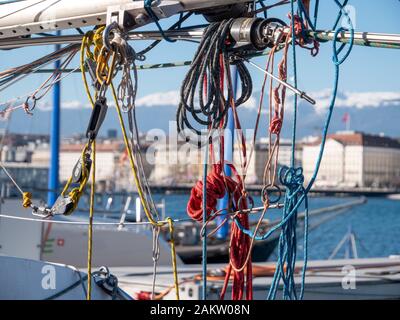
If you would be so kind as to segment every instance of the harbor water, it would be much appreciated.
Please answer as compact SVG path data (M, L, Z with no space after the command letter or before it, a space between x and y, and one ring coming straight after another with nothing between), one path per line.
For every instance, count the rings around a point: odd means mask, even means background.
M368 197L366 203L352 207L338 214L337 212L323 214L310 218L309 226L318 225L309 232L308 243L308 259L327 259L341 240L351 229L356 238L357 253L359 258L380 257L387 257L391 255L400 255L400 245L398 241L400 237L400 200L376 197ZM177 219L182 218L187 218L186 207L189 195L177 194L166 195L162 194L154 194L155 202L165 201L165 211L167 215ZM321 208L351 202L358 199L353 197L309 197L309 211ZM274 209L268 211L265 218L274 221L280 218L282 210ZM303 233L299 229L298 236L298 258L302 259L303 247ZM335 258L343 258L346 254L344 245ZM98 208L103 207L107 199L98 197ZM261 201L258 196L254 196L255 206L261 206ZM121 200L115 199L112 207L116 208L120 206ZM251 220L257 220L260 214L252 214ZM130 207L134 211L136 207L133 200ZM319 224L319 219L327 219L323 223ZM274 254L270 256L271 261L276 258ZM305 206L302 206L299 211L303 211Z

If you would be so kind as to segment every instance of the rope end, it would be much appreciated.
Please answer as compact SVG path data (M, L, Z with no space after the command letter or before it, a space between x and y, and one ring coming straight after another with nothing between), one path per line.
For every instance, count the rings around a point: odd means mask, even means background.
M32 194L29 192L23 192L23 199L22 206L25 208L29 208L32 204Z

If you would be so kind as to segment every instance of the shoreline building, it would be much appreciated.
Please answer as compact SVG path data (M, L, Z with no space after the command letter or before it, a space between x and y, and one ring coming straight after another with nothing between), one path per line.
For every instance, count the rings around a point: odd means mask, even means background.
M153 148L153 153L154 169L149 179L154 183L165 185L178 183L185 184L191 184L202 178L204 151L204 147L200 149L193 145L178 140L174 137L170 137L166 142L157 144ZM269 149L267 140L256 141L256 143L250 160L251 143L249 142L246 149L247 161L246 182L252 184L262 184L263 180L264 170L268 156ZM292 154L290 141L282 140L280 146L278 162L279 166L285 165L289 166ZM241 164L244 160L241 156L241 146L235 142L233 158L233 163L239 174L242 174L241 169ZM208 163L208 173L212 168L211 163L220 159L218 144L214 144L214 157L210 157ZM299 143L296 148L296 166L300 165L301 160L302 144Z
M252 184L262 184L263 182L264 171L267 161L269 153L269 139L261 139L256 142L251 159L247 159L248 165L246 176L246 182ZM282 139L280 141L278 161L278 171L281 166L291 166L292 148L291 140ZM239 153L240 149L239 145L236 142L234 152L234 164L237 170L240 172L241 162L241 158ZM302 157L302 143L297 143L295 150L295 166L300 166ZM247 157L251 156L250 155L251 141L249 141L246 148Z
M166 141L155 144L149 148L149 152L146 155L146 161L153 164L153 169L150 176L150 182L165 185L180 183L193 183L201 177L203 168L202 149L198 149L196 146L180 141L175 137L169 137ZM211 170L210 165L208 170Z
M391 187L400 187L400 142L394 139L380 135L373 135L352 131L344 131L329 135L328 134L323 157L315 185L322 187L372 187L376 188ZM303 157L302 162L305 180L309 181L314 171L315 165L320 147L320 138L314 142L303 145Z
M3 165L11 175L19 184L22 188L30 190L40 191L41 188L45 189L47 185L48 173L48 163L35 163L33 162L36 151L43 146L48 148L49 138L47 135L31 135L23 134L10 133L4 135L0 152L0 159ZM19 192L15 187L3 170L0 170L0 192L1 196L19 196Z
M136 191L136 187L133 181L131 169L125 146L122 140L113 139L100 141L96 145L96 184L99 192L108 192L124 190L125 191ZM65 182L70 177L74 167L81 155L84 144L80 142L76 143L61 144L60 153L60 167L59 178L61 183ZM152 166L143 159L144 170L147 177L149 176L152 170ZM144 150L145 153L146 146L141 146Z

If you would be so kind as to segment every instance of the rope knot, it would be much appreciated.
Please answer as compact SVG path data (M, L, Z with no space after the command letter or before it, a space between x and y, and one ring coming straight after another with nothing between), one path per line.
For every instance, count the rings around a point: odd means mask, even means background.
M278 135L280 134L282 127L282 118L281 118L278 116L274 116L274 117L271 121L270 127L269 129L271 133Z
M300 45L300 47L310 50L312 56L314 57L318 54L319 50L319 42L312 38L308 36L307 36L306 32L308 28L308 25L306 25L301 17L297 15L293 15L293 25L294 31L296 38L298 38L296 42ZM291 19L291 14L288 14L288 18ZM312 47L308 47L307 44L312 44Z
M304 178L303 172L303 168L301 167L296 167L298 168L284 166L280 168L279 173L279 179L282 185L283 185L293 192L294 191L296 192L303 188Z

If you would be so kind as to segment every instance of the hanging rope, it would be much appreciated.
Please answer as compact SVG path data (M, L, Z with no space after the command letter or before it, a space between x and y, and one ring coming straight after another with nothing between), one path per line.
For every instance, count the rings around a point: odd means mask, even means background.
M194 134L194 138L201 138L202 134L201 130L195 125L210 127L210 130L217 129L222 125L223 129L226 124L227 113L232 98L230 90L226 98L221 86L221 68L228 69L230 64L227 49L229 45L228 38L229 32L233 19L219 22L211 23L205 30L188 72L183 80L180 92L180 102L177 111L177 117L178 133L190 138L190 134ZM241 82L241 96L234 102L238 106L244 103L250 98L252 91L252 83L250 75L246 67L243 62L239 61L237 65ZM207 95L203 98L204 84L204 78L208 72L208 86Z
M159 22L159 20L157 16L154 12L152 8L152 2L155 0L144 0L144 7L146 11L156 25L162 36L164 40L168 41L169 42L175 42L176 40L171 39L166 36Z
M114 71L116 64L116 56L115 52L107 51L102 42L102 36L105 28L101 27L94 32L89 32L84 35L81 47L80 62L83 81L86 93L94 111L98 107L99 103L104 104L106 103L104 98L105 92L115 74ZM94 138L91 143L92 155L91 182L89 214L88 233L87 269L88 278L87 287L87 300L91 300L92 263L93 249L93 222L94 212L95 190L96 150L96 144ZM85 73L85 63L84 59L85 55L90 59L96 60L97 64L96 71L96 78L101 87L96 87L95 100L91 95ZM93 43L95 47L94 53L90 52L90 47ZM98 117L104 117L105 115L99 114ZM111 56L111 64L108 63Z
M328 130L336 98L341 64L346 60L355 44L353 23L344 8L349 1L333 0L340 10L334 23L333 50L334 79L332 95L323 130L320 149L311 180L305 187L303 169L296 166L295 159L297 116L297 95L294 99L291 165L278 168L280 135L283 124L286 90L280 83L274 87L272 77L269 82L269 154L264 171L262 197L264 207L254 230L250 230L248 214L253 211L253 201L246 190L246 174L254 150L267 77L263 80L262 91L250 155L246 154L246 145L236 108L251 97L252 84L250 75L242 61L236 61L241 82L241 95L235 102L232 90L228 49L230 45L228 36L232 20L211 23L205 30L201 42L181 87L181 99L177 112L178 132L187 135L186 129L198 136L202 135L202 126L207 128L207 138L203 179L198 181L192 189L187 208L188 215L194 220L202 223L203 250L202 261L203 300L207 297L207 238L231 218L235 221L231 225L229 252L230 261L225 271L224 283L221 294L223 300L228 286L232 281L232 299L242 299L246 291L246 299L252 299L252 275L251 249L254 241L266 239L280 228L277 263L273 271L273 279L268 295L269 300L276 298L279 285L283 284L283 299L302 299L304 294L305 271L307 267L308 194L316 179L321 163ZM169 227L174 285L177 301L179 297L179 282L177 270L173 220L160 221L143 168L135 110L135 100L137 88L137 67L134 60L140 58L126 42L126 37L117 27L110 25L84 34L81 50L81 70L86 93L94 109L100 97L105 99L106 89L110 86L116 107L128 158L140 199L149 223L157 233L167 222ZM266 70L273 74L275 53L283 48L282 59L278 64L278 78L287 82L287 62L288 46L292 44L294 87L297 88L296 45L309 50L314 57L320 48L317 40L325 36L316 30L319 2L315 1L313 22L310 19L310 0L297 0L297 13L294 7L295 0L277 2L271 7L291 2L291 11L289 15L291 23L283 44L272 48L268 58ZM69 188L77 181L71 176L60 195L69 201L63 214L71 214L75 209L91 174L91 183L89 218L88 224L87 299L91 300L91 281L95 178L95 140L91 137L83 149L80 163L82 170L77 187ZM226 124L228 109L231 108L238 134L240 170L228 164L233 173L232 177L227 176L224 170L225 162L221 159L215 162L214 145L209 139L212 129L219 132L219 152L223 154L224 137L222 131ZM46 64L67 56L62 67L63 71L79 48L74 44L26 65L0 72L0 91ZM302 281L300 291L296 287L294 279L297 252L297 213L299 206L305 203ZM278 202L281 193L275 179L286 189L281 221L262 235L257 232L271 203ZM25 112L30 113L39 99L48 93L54 83L60 81L61 70L55 70L53 75L28 97L24 105ZM221 213L216 208L218 200L227 195L229 199L228 217L211 232L207 234L207 224ZM32 195L20 188L2 164L3 170L21 193L23 206L36 208L32 203ZM152 0L144 0L146 11L156 24L165 40L173 42L165 34L152 7ZM158 299L166 293L155 295L156 268L158 259L156 246L153 251L154 265L152 298ZM96 93L93 100L85 74L86 69L91 74ZM122 70L122 80L116 91L112 81L119 70ZM350 26L349 30L338 26L342 17L346 18ZM121 112L127 113L130 139ZM182 16L171 28L180 27L187 16ZM279 194L277 200L272 198L270 188L276 188ZM350 31L350 40L342 39L341 33ZM339 41L349 41L348 49L344 52L345 43L338 45ZM263 8L254 12L266 12L267 7L259 1ZM210 173L208 171L209 151L212 160ZM115 32L112 41L107 40L114 28ZM158 235L152 244L158 245ZM91 70L89 62L93 62L95 67ZM4 112L12 110L7 107ZM50 214L54 214L53 207Z
M93 223L94 211L95 189L95 181L96 159L96 144L94 140L92 144L93 155L92 162L93 160L92 167L92 171L90 197L89 221L88 228L88 245L87 268L87 273L88 277L87 284L87 300L91 300L91 296L92 288L91 284L92 278L92 266L93 244Z
M172 265L173 271L174 283L176 295L176 300L180 300L179 293L179 282L177 268L176 254L175 245L174 230L174 226L172 218L168 217L166 219L168 223L169 227L170 236L171 254Z
M346 29L342 28L338 28L335 33L335 40L333 43L333 62L335 69L334 83L332 96L328 112L323 131L321 145L318 157L312 177L307 187L303 187L304 178L302 168L289 167L283 167L279 172L279 178L281 182L287 189L285 197L285 205L281 222L270 229L268 232L261 236L257 236L251 231L244 227L236 219L235 222L241 231L250 236L255 236L255 240L265 240L278 229L282 229L279 241L277 266L269 293L268 298L272 299L276 297L277 289L281 279L283 283L283 298L288 299L302 298L304 293L304 287L305 271L307 264L307 231L308 204L307 195L316 179L322 158L327 134L335 102L337 91L339 76L339 67L347 58L351 52L354 35L354 30L352 26L351 20L347 14L343 9L343 5L335 0L340 10L339 15L344 14L349 23L351 37L350 46L340 59L339 55L345 47L344 43L337 49L336 38ZM297 295L294 279L294 268L296 260L296 237L297 211L300 206L304 202L306 208L305 212L304 263L300 295ZM295 130L297 113L294 113L293 127ZM294 146L295 141L292 141L293 149L292 154L292 163L294 163ZM293 0L292 1L292 14L293 12ZM295 37L295 31L291 34ZM292 26L294 26L293 18L292 20ZM295 139L295 132L292 138Z
M202 300L207 300L207 227L206 229L207 215L208 211L207 207L210 203L207 198L208 193L207 190L207 180L208 160L209 156L208 151L209 145L208 147L208 143L205 148L203 171L203 178L202 185L198 185L201 189L202 195L206 195L203 197L198 197L197 200L198 201L197 205L201 204L202 208L200 207L197 211L201 211L202 217L200 217L203 223L202 232L201 237L202 235L202 278L203 282L202 291ZM207 83L207 89L203 89L208 91L208 80ZM214 208L216 204L216 200L214 206ZM189 209L189 202L188 207Z
M137 84L137 79L136 66L134 62L135 58L135 53L131 47L126 42L125 36L115 24L109 26L100 28L85 35L82 45L81 58L82 71L85 63L85 55L88 60L86 64L90 66L92 60L96 66L92 68L93 80L93 85L100 84L100 91L104 95L104 91L103 86L110 86L112 95L116 108L125 145L127 155L141 202L148 220L158 235L161 226L168 222L171 235L171 255L176 293L176 298L179 299L179 290L176 258L173 221L170 217L163 221L159 221L158 214L155 204L151 196L150 189L143 168L143 163L141 158L138 132L135 113L135 100ZM156 268L159 255L158 236L153 239L153 246L155 246L153 252L154 267L153 278L153 292L152 296L154 299L154 290L156 278ZM112 80L119 68L115 66L117 59L117 55L122 71L122 80L118 88L118 95ZM91 95L85 73L82 72L83 79L84 84L87 95L90 101L94 101ZM129 140L124 120L122 116L122 111L128 114L129 129L131 136L131 142ZM134 73L134 80L131 79L131 66ZM109 36L113 32L113 37L110 42ZM91 45L95 46L93 52L91 50ZM91 252L91 246L88 251Z

